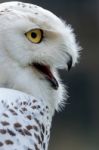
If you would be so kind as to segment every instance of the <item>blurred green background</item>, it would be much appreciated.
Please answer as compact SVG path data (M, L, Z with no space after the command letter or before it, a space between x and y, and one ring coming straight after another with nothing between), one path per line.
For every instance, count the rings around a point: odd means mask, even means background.
M64 83L68 86L68 91L70 96L68 100L67 104L65 108L62 112L56 114L54 118L51 133L51 138L49 148L49 150L99 150L99 0L44 0L23 0L23 2L30 2L41 6L45 8L50 10L60 17L67 21L67 23L71 24L74 29L78 40L83 48L79 64L68 73L63 71L59 72L62 78ZM7 0L0 0L0 2L4 2Z

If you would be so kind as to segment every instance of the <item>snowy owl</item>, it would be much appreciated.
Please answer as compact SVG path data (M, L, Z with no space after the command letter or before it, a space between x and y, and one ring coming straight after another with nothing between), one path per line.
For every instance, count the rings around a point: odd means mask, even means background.
M76 42L75 36L71 27L55 15L49 11L42 8L36 5L26 3L18 2L8 2L0 4L0 88L0 150L47 150L50 136L50 130L52 117L54 114L55 110L59 110L62 106L64 102L64 99L67 99L67 93L60 79L57 69L66 69L68 70L77 63L79 55L80 48Z

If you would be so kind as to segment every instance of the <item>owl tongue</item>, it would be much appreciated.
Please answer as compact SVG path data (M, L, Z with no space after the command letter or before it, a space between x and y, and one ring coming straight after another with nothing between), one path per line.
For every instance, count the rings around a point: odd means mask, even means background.
M46 79L50 82L51 86L56 90L57 90L59 85L58 84L58 83L56 79L53 75L51 71L49 66L37 63L33 63L34 67L39 71L44 74Z

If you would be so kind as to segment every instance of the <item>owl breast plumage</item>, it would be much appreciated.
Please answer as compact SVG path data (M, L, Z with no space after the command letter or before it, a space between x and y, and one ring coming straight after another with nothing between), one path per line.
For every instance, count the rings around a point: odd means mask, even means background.
M0 150L2 149L7 150L42 150L47 149L50 136L51 117L49 114L49 108L44 102L44 100L36 99L33 97L24 93L10 89L0 88L0 108L1 106L0 113Z

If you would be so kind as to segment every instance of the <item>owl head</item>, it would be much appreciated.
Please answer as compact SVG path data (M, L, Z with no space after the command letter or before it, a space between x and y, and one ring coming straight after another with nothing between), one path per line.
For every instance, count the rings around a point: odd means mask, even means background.
M6 72L2 75L1 79L5 81L7 80L4 74L7 74L8 71L10 76L11 69L13 68L17 71L17 66L25 70L32 69L31 74L35 74L39 79L43 78L45 80L50 84L51 88L58 91L59 83L56 73L57 75L57 69L62 69L66 68L68 70L77 63L80 48L77 44L72 28L59 18L51 12L40 7L35 5L19 2L8 2L6 3L0 4L0 60L1 64L0 65L0 69ZM20 73L16 75L20 76ZM8 67L8 63L9 65L9 70Z

